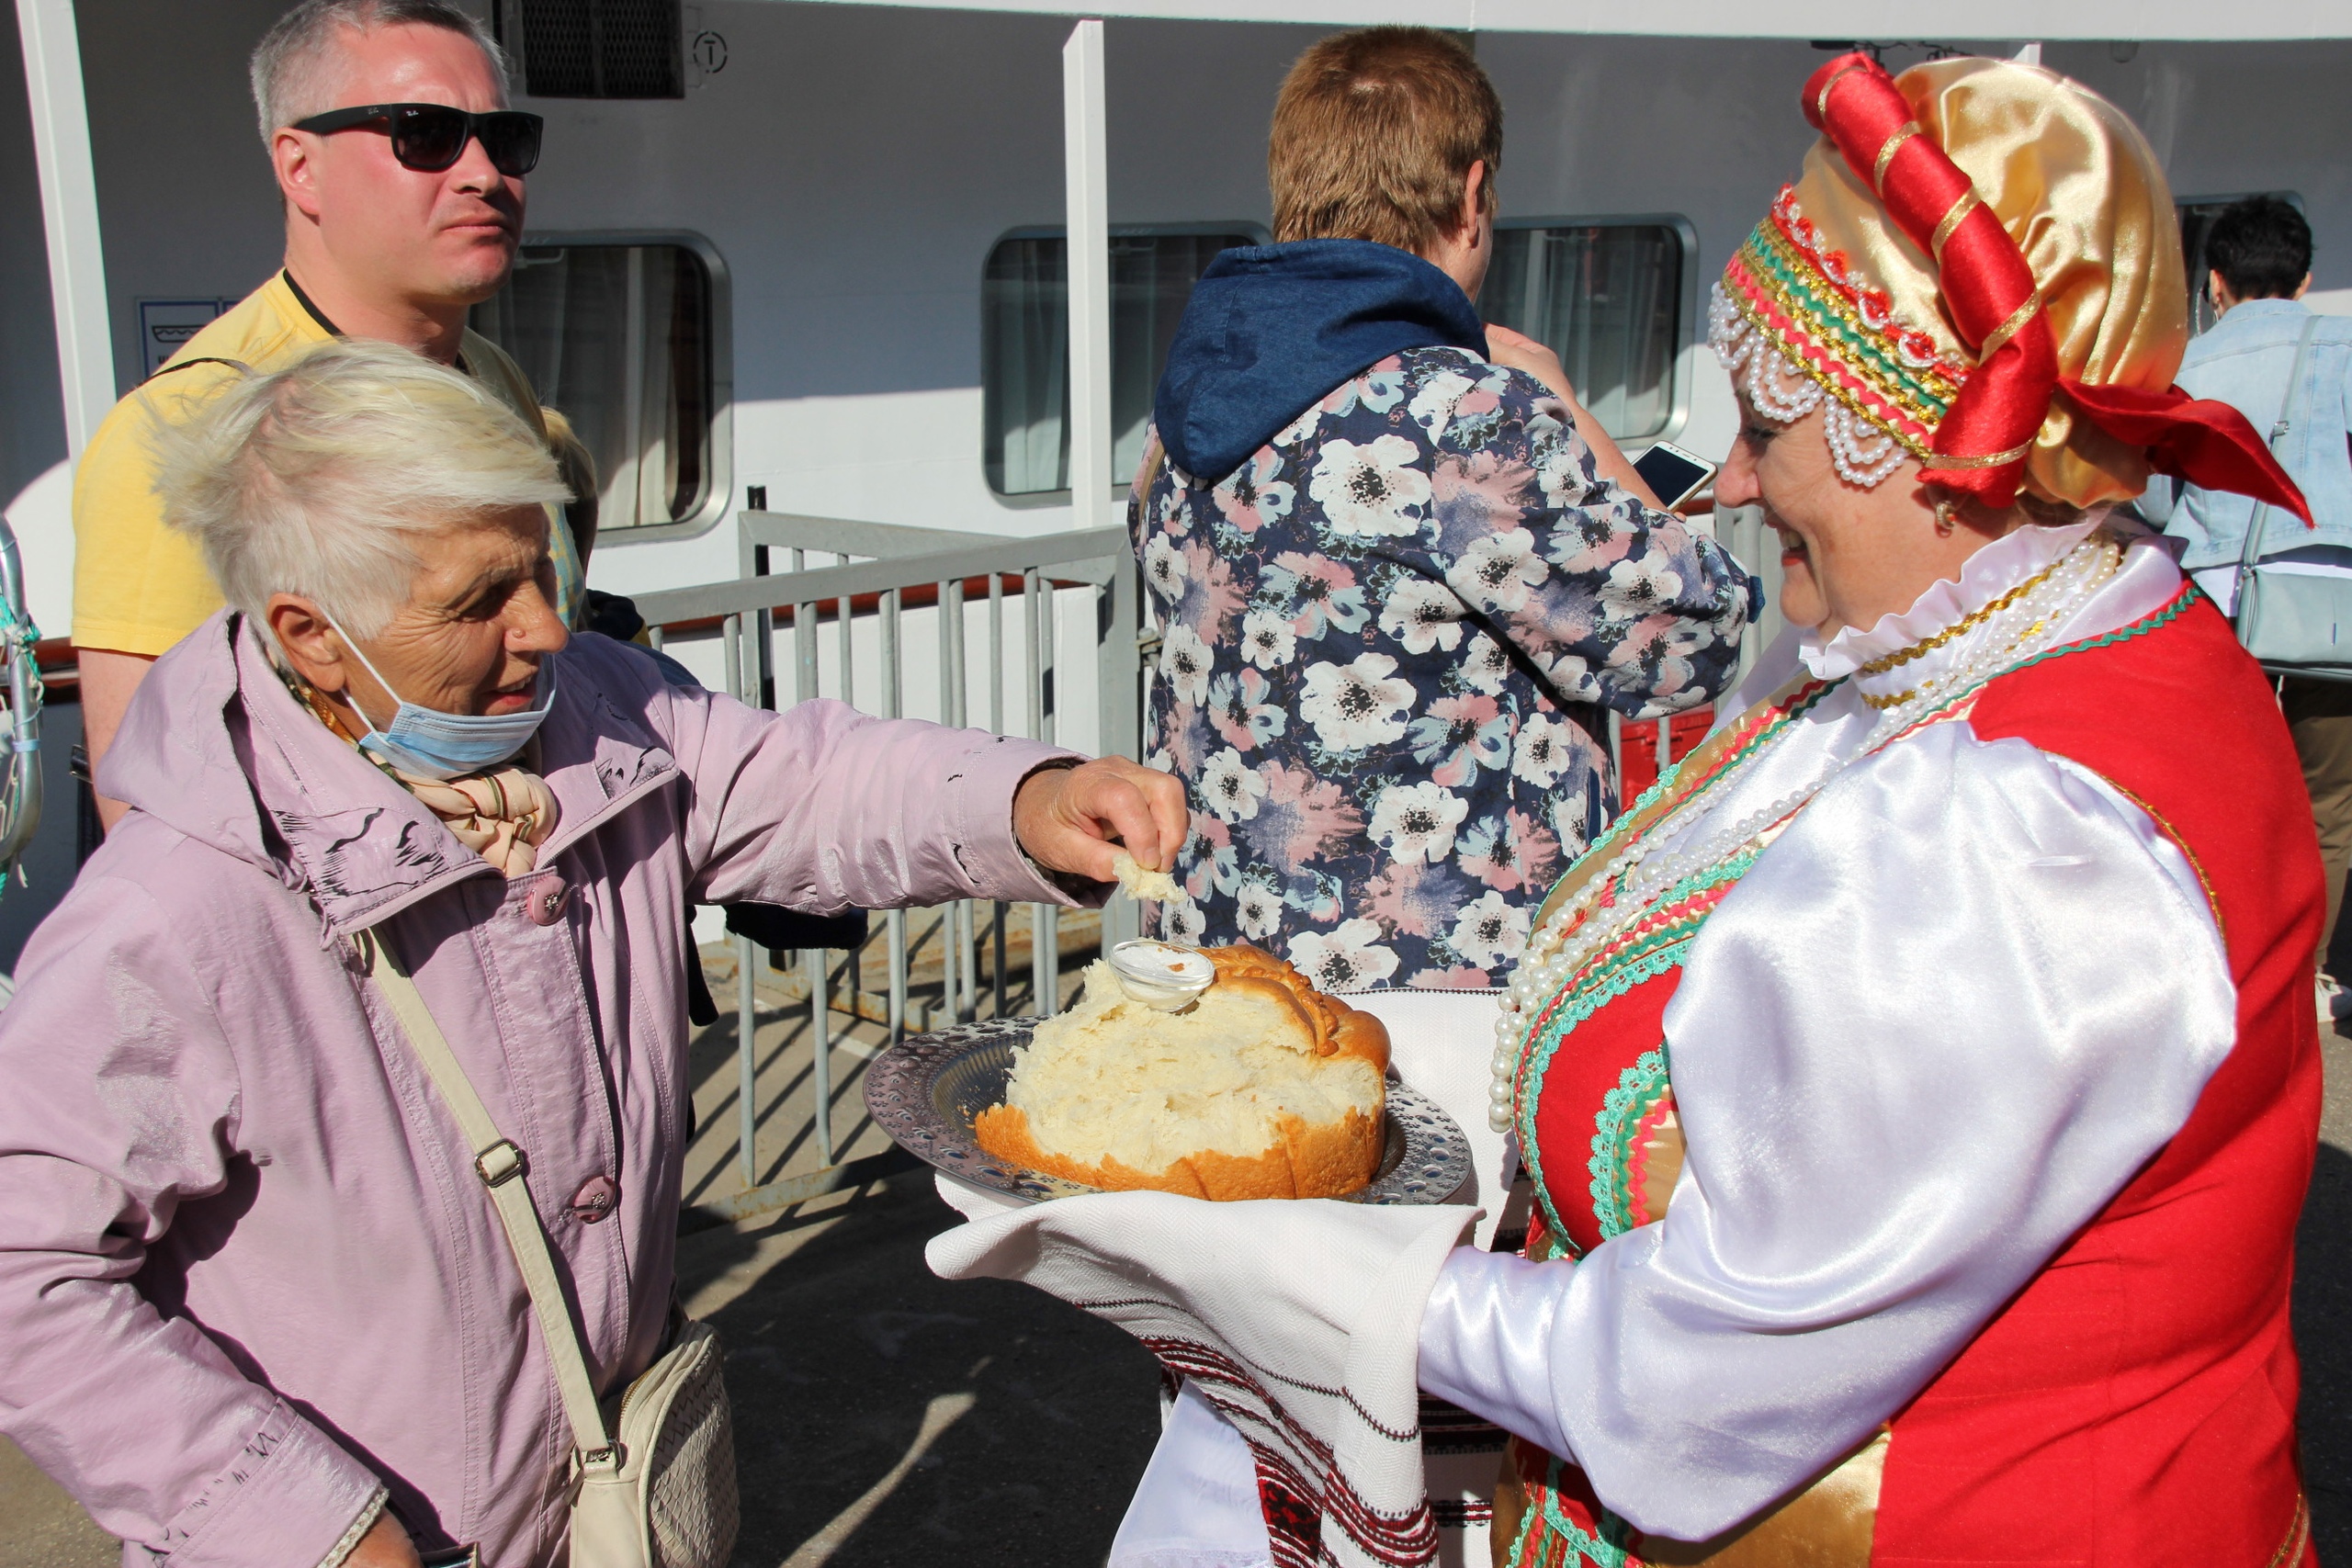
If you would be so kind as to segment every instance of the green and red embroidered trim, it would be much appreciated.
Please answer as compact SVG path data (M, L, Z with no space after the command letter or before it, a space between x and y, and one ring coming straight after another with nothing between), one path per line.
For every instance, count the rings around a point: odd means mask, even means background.
M2204 594L2193 581L2185 579L2179 591L2163 605L2142 619L2097 637L2052 648L1984 678L1949 698L1877 748L1882 750L1927 726L1944 721L1966 707L1992 682L2052 660L2126 642L2158 630L2187 612Z
M1643 1561L1631 1553L1629 1544L1634 1532L1628 1523L1604 1509L1589 1531L1560 1507L1563 1461L1547 1454L1544 1482L1525 1483L1530 1504L1507 1555L1510 1568L1644 1568Z
M1645 1053L1621 1073L1619 1084L1606 1095L1591 1143L1590 1188L1600 1234L1604 1241L1663 1216L1649 1213L1645 1194L1651 1141L1674 1107L1665 1042Z

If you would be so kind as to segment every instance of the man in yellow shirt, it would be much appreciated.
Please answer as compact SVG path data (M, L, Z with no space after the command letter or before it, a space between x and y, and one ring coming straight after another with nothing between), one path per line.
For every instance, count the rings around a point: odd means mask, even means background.
M538 156L539 118L508 110L503 62L480 24L447 0L302 0L257 45L251 66L254 98L282 196L286 227L285 269L197 335L104 421L79 462L73 501L76 549L73 638L79 657L85 742L95 768L149 664L222 604L194 542L164 525L144 428L152 418L175 422L231 377L274 368L333 335L396 342L476 377L544 434L545 420L521 369L497 347L465 326L469 310L505 284L524 227L525 177ZM566 620L574 620L583 591L582 565L568 530L551 530ZM110 826L124 808L100 795L100 816Z

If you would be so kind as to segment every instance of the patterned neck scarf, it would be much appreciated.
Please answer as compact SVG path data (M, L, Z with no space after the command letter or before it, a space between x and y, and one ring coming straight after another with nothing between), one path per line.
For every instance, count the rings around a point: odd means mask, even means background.
M399 784L436 816L458 840L512 881L534 870L538 849L555 830L561 818L558 800L541 777L524 766L509 766L440 782L397 770L368 751L358 753ZM358 750L357 741L335 712L309 683L281 662L277 670L291 693L332 732ZM537 738L524 751L525 758L537 757Z
M539 775L517 766L486 773L464 775L447 782L424 779L393 771L393 776L464 842L511 880L535 869L537 849L552 834L560 818L557 799Z

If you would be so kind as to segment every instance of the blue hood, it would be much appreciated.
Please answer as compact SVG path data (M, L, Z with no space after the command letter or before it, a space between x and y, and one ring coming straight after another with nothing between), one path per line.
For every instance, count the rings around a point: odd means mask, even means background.
M1323 239L1223 251L1202 275L1179 324L1155 399L1155 425L1170 459L1186 473L1210 480L1227 477L1301 412L1374 363L1408 348L1451 345L1486 354L1486 332L1470 300L1446 273L1409 253L1369 241Z

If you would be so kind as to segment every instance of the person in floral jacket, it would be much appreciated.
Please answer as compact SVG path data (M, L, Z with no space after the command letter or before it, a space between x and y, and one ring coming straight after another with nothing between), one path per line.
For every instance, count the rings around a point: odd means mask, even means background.
M1482 326L1472 304L1490 254L1500 109L1482 72L1456 40L1427 29L1379 28L1327 38L1293 67L1276 110L1271 163L1280 244L1225 251L1205 273L1179 327L1130 506L1130 525L1163 632L1148 707L1149 761L1186 781L1193 829L1175 868L1186 897L1159 908L1160 934L1187 943L1246 941L1286 956L1324 987L1487 988L1521 952L1533 907L1617 809L1600 709L1647 719L1703 705L1729 683L1757 588L1729 555L1667 512L1575 399L1555 355L1521 334Z

